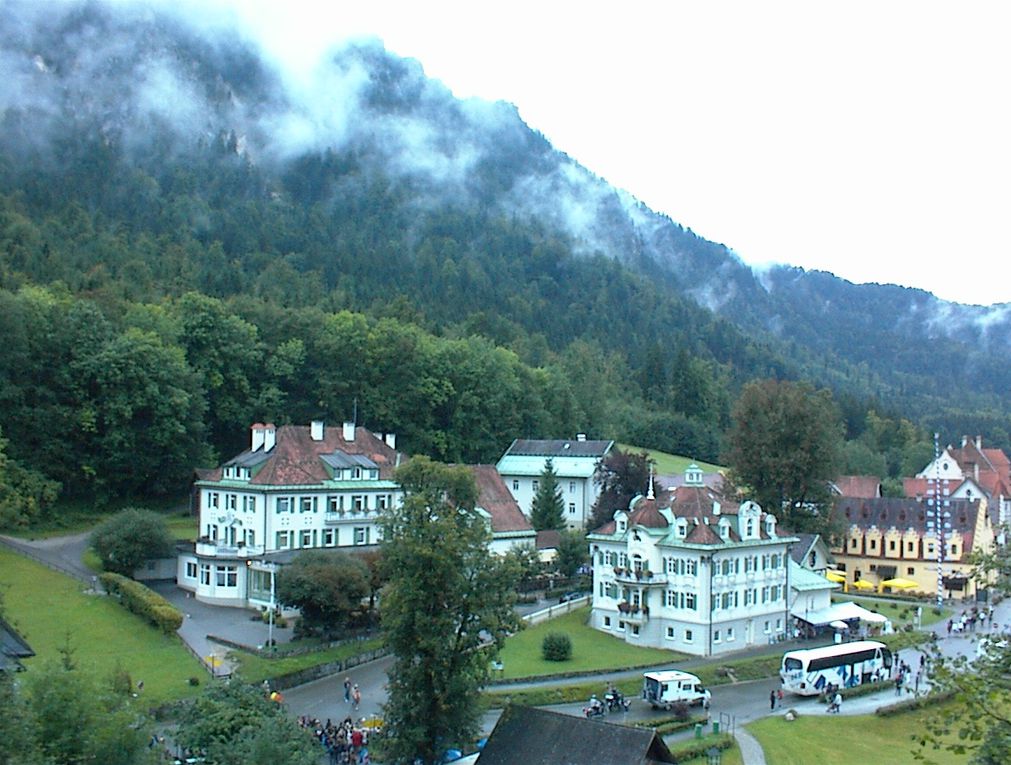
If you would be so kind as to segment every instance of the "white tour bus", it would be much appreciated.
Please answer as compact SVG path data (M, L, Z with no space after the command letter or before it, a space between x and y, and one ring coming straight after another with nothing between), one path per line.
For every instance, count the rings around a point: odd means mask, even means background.
M828 684L846 688L877 680L889 679L893 656L884 644L876 641L857 641L810 649L789 651L784 654L781 669L782 688L799 695L818 695Z

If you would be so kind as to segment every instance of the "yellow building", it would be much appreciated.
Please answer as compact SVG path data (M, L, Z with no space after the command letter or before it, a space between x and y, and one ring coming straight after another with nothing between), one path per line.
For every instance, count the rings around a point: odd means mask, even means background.
M857 580L866 580L880 589L881 582L897 578L913 581L919 586L906 592L936 595L938 579L938 540L934 530L934 509L926 500L905 498L857 498L841 497L836 500L833 518L845 529L840 545L832 549L840 573L844 573L850 587ZM973 580L969 557L974 551L990 552L994 546L995 533L984 497L971 500L948 500L942 511L948 514L943 543L943 593L945 597L974 597L977 589L986 585Z

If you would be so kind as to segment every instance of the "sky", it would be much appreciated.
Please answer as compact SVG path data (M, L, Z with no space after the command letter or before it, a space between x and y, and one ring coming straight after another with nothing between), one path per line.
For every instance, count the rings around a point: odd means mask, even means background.
M456 96L511 101L527 124L597 175L706 238L723 243L750 265L781 263L828 271L854 282L892 283L925 289L947 300L978 305L1011 302L1011 230L1005 220L1011 207L1011 100L1009 96L1011 6L997 2L783 2L684 2L454 1L342 3L334 0L215 0L226 12L238 15L273 57L297 74L318 65L327 49L351 37L379 37L391 52L420 61L427 75L442 81ZM206 14L207 3L188 0Z

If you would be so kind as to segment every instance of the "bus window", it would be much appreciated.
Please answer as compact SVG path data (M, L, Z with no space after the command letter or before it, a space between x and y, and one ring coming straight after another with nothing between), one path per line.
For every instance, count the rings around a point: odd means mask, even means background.
M892 668L892 656L891 652L887 649L882 649L881 653L882 653L883 664L885 668Z
M802 663L799 659L793 658L786 658L784 661L784 671L794 671L802 669Z

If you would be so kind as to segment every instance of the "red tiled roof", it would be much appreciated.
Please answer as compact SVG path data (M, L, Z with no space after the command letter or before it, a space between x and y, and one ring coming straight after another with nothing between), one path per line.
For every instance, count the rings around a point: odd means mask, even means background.
M641 498L635 505L635 509L629 514L628 522L629 526L639 525L648 528L654 528L663 529L669 526L667 519L659 512L659 506L656 499Z
M532 526L509 491L494 465L473 465L468 467L474 476L479 495L477 504L491 516L490 520L493 531L498 532L532 530Z
M320 457L339 451L347 454L367 457L379 467L379 478L385 480L392 479L397 457L395 450L363 427L356 427L354 441L346 441L343 437L343 430L340 426L324 428L324 439L316 441L311 438L311 427L287 425L276 429L275 443L261 467L249 482L259 486L315 484L329 479L329 473ZM197 477L202 480L221 480L222 471L221 467L209 471L197 471ZM251 453L248 449L238 457ZM273 427L269 424L260 427Z
M881 482L879 478L875 476L848 475L850 476L840 476L836 479L835 484L839 488L841 496L849 497L870 498L881 496Z
M536 549L556 549L559 545L561 537L560 531L556 530L541 530L536 533Z
M700 523L691 528L685 538L685 543L700 544L723 544L723 541L717 532L710 524Z

